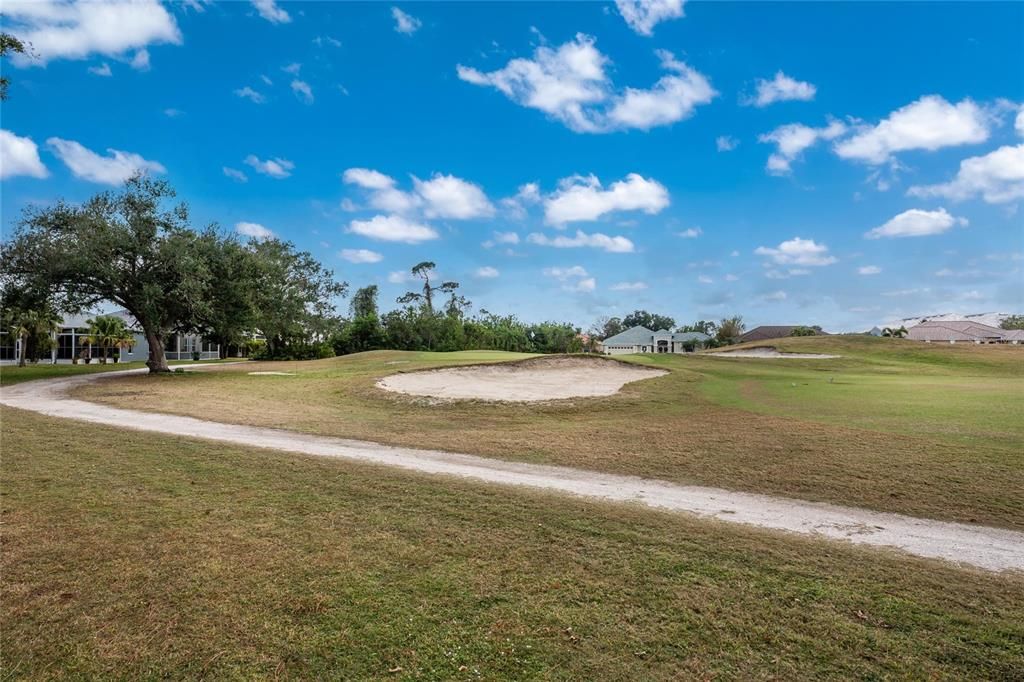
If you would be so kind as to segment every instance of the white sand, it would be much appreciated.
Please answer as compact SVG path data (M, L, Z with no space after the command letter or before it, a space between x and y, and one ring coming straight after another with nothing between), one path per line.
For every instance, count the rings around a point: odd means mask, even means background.
M795 353L781 352L774 348L764 347L766 348L754 348L729 351L725 351L707 354L707 356L714 357L752 358L773 359L830 359L842 357L838 355L807 353Z
M186 417L124 409L66 398L70 387L117 376L147 372L143 369L26 382L0 389L1 404L47 415L129 429L233 443L239 445L357 461L438 475L449 475L495 484L530 487L616 502L624 502L697 515L704 518L856 544L901 550L907 553L995 571L1024 571L1024 533L1005 529L932 520L842 506L647 479L560 467L506 461L447 452L385 446L375 443L310 435L276 429L224 424Z
M665 371L596 358L542 358L520 362L450 368L394 374L377 381L378 387L390 391L445 400L479 400L513 402L527 402L614 395L626 383L664 375Z

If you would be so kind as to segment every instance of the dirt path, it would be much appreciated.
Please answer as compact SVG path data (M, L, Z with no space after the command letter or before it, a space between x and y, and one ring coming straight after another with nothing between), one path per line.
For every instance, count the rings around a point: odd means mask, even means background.
M656 508L690 513L723 521L850 542L856 544L895 548L917 556L941 559L994 571L1013 570L1024 571L1024 533L1001 529L930 520L853 508L695 486L685 486L635 477L597 473L569 468L518 463L460 454L386 446L374 443L309 435L274 429L223 424L185 417L118 409L65 397L72 386L130 372L115 372L49 380L31 381L0 390L1 404L54 416L120 427L328 457L336 457L427 473L458 476L504 485L519 485L613 501L638 503Z

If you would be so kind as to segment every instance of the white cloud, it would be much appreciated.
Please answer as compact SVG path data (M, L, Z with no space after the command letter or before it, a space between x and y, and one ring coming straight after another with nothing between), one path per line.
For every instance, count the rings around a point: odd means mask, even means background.
M608 288L613 291L639 291L647 289L648 286L645 282L639 281L633 282L620 282L612 285Z
M918 209L911 209L899 214L882 225L875 228L866 233L865 237L871 239L898 237L915 237L939 234L947 231L956 225L966 226L968 222L965 218L952 216L943 208L933 211L929 211Z
M268 159L264 162L254 155L250 154L244 161L245 164L250 166L259 173L278 179L286 178L290 176L291 172L294 168L294 164L287 159L279 158Z
M778 291L773 292L766 294L761 298L766 301L781 301L786 300L788 296L785 291L778 290Z
M359 206L354 202L350 199L346 197L342 199L340 203L340 207L342 211L349 212L354 212L359 210Z
M837 262L836 258L828 254L828 247L810 240L798 237L782 242L776 247L759 247L755 250L755 254L768 257L773 262L778 265L815 266L825 266ZM804 274L792 272L789 274Z
M145 49L139 49L132 58L129 63L132 68L139 71L148 71L151 67L149 50Z
M105 77L112 77L112 71L108 63L105 62L100 65L96 66L92 66L88 68L88 72L98 76Z
M677 233L678 236L685 238L690 238L690 239L699 237L703 233L701 228L697 227L693 228L689 228Z
M760 135L758 140L763 143L776 143L776 152L769 157L766 166L767 171L773 175L785 175L791 173L791 163L800 158L804 151L815 144L820 140L831 140L841 135L846 131L846 127L841 121L831 120L825 127L814 128L801 124L789 124L781 126L769 133Z
M581 279L573 285L566 286L565 288L570 291L586 293L587 292L593 292L596 288L596 279L592 277L589 278Z
M1014 124L1015 130L1018 135L1024 136L1024 106L1018 112L1015 118L1015 122Z
M265 85L271 86L273 85L273 81L267 76L261 74L260 78Z
M103 184L120 185L138 172L164 173L166 169L158 162L146 160L138 154L107 148L108 156L101 156L83 146L77 142L52 137L47 140L48 146L78 178Z
M260 224L251 222L238 222L235 226L235 233L255 239L270 239L275 236L274 232Z
M725 275L724 280L730 282L734 282L739 280L739 277L733 274L730 273Z
M684 0L616 0L616 5L623 18L633 31L644 36L652 36L654 26L663 21L684 17Z
M378 215L369 220L354 220L350 223L349 232L380 241L400 242L414 244L439 238L438 233L430 226L412 221L397 215Z
M274 24L289 23L291 19L290 15L283 9L277 6L275 0L251 0L261 17Z
M520 239L518 234L514 232L494 232L494 242L500 244L510 244L515 245L520 243Z
M562 287L565 291L579 292L593 292L596 288L596 279L590 276L588 272L581 266L576 265L569 267L550 267L543 270L544 275L564 283Z
M816 93L816 87L808 82L798 81L788 76L780 70L775 75L772 80L758 79L756 83L756 95L745 100L744 103L759 107L765 107L774 103L784 101L812 101Z
M281 71L289 74L294 76L298 75L301 70L301 63L293 62L281 67Z
M961 162L956 177L948 183L912 187L907 191L910 196L925 197L941 196L956 201L960 201L979 196L989 203L1003 203L1024 198L1024 144L1015 146L1004 146L986 155L968 158Z
M574 237L559 235L552 238L540 233L530 233L527 238L528 242L533 244L558 248L578 248L583 247L598 248L610 253L632 253L635 249L633 242L626 237L618 236L610 236L599 233L588 234L578 230Z
M593 221L611 212L639 210L652 215L659 212L670 204L668 190L656 180L644 178L637 173L631 173L623 180L612 183L608 189L604 189L596 176L575 176L561 180L559 189L544 200L545 220L548 224L560 226L579 221Z
M31 138L18 136L7 130L0 130L0 179L4 179L19 176L26 176L45 179L48 175L48 171L40 159L37 146Z
M382 254L368 249L342 249L339 254L341 258L352 263L361 264L379 263L383 258Z
M290 84L292 90L298 98L306 104L312 104L314 101L314 96L310 85L306 82L301 80L295 79Z
M703 75L676 59L668 51L657 51L663 69L670 71L649 89L626 88L617 93L604 70L609 60L595 47L593 38L581 33L573 40L555 48L543 45L536 48L532 59L514 58L502 68L487 73L458 64L457 73L461 80L477 85L494 87L519 105L543 111L576 132L601 133L630 128L647 129L676 122L691 115L696 107L711 101L717 94Z
M731 136L725 135L716 137L716 147L719 152L726 152L734 150L739 144L739 140Z
M176 118L184 115L184 111L174 108L167 108L163 110L164 115L170 118Z
M482 266L475 271L475 276L478 278L490 279L499 277L500 273L497 269L491 266Z
M236 96L246 99L258 104L263 103L267 100L265 98L261 93L246 85L245 87L237 89L233 91Z
M15 63L20 66L31 65L45 66L49 61L57 59L85 59L94 53L118 58L132 50L142 51L149 44L181 44L182 37L174 18L158 0L109 0L105 2L58 2L54 0L11 0L2 4L6 30L30 44L35 58L14 54Z
M533 182L523 184L519 187L515 196L502 199L500 204L507 209L511 216L517 219L522 219L526 217L527 206L539 203L541 199L539 185Z
M364 168L349 168L343 174L343 182L353 184L369 191L370 206L392 213L408 214L420 210L429 218L471 219L493 216L495 209L481 188L477 185L452 175L436 174L429 180L424 181L413 177L414 191L405 192L396 188L394 179L378 171Z
M392 16L396 23L394 29L395 31L403 34L410 35L416 32L422 26L422 22L418 19L404 12L396 7L392 7L391 12Z
M859 275L869 276L872 275L880 274L882 271L880 267L871 265L872 266L865 266L859 267L857 271Z
M377 190L391 188L395 183L394 179L378 171L364 168L352 168L345 170L342 177L345 183L352 184L368 189L373 189Z
M401 284L406 282L410 279L410 275L405 271L393 271L388 274L387 279L389 283L396 284Z
M715 281L711 277L704 275L698 275L697 281L702 284L711 284Z
M644 130L659 126L671 124L689 117L699 105L707 104L718 94L703 75L678 60L669 51L659 50L658 54L661 60L662 68L674 74L663 76L649 89L626 88L622 94L614 98L614 103L607 115L613 128L634 128Z
M937 95L927 95L895 111L875 126L863 126L852 136L835 144L835 151L841 158L855 160L877 165L888 161L894 153L917 149L933 151L945 147L983 142L989 137L990 115L970 99L965 99L954 105Z
M415 192L425 201L424 212L428 218L443 218L468 219L493 216L495 209L479 186L451 175L435 174L429 181L414 180Z
M224 175L237 181L243 183L247 182L248 178L246 174L242 171L226 166L222 168Z

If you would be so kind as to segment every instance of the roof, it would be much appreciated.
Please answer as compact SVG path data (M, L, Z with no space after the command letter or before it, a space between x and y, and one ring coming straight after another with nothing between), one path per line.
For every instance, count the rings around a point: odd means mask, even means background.
M1002 339L1006 337L1007 331L977 322L967 321L943 321L939 322L924 322L908 329L907 339L915 340L942 341L962 341L992 339Z
M85 328L89 327L89 321L100 316L107 316L118 317L124 320L126 326L131 330L138 330L139 326L134 317L127 310L118 310L111 312L98 312L94 311L76 314L66 315L63 319L60 326L63 328Z
M1024 341L1024 330L1020 329L1015 329L1011 330L1005 330L1002 337L1006 340L1014 341Z
M698 341L703 342L711 339L708 335L698 332L681 332L673 333L667 330L652 331L642 326L636 326L603 340L604 346L621 346L648 345L652 344L655 338L670 339L677 342Z
M654 332L642 326L636 326L603 340L604 345L615 345L628 346L649 343L653 337Z

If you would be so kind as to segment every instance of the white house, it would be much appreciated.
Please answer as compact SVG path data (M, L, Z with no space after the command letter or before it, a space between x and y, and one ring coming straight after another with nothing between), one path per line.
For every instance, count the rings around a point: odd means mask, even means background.
M674 333L667 330L652 331L642 326L636 326L604 340L602 344L605 354L612 355L643 353L685 353L687 347L701 346L711 339L708 335L698 332L678 332Z
M149 351L148 343L137 322L127 311L121 310L113 313L91 313L65 316L58 330L52 337L56 343L49 357L42 360L57 363L71 363L75 357L81 359L86 356L95 359L100 357L100 348L85 342L88 338L88 320L100 315L108 315L122 318L136 340L130 348L119 350L120 362L144 361L148 359ZM197 352L199 360L219 359L219 344L208 341L198 335L175 333L165 339L165 353L168 360L190 360L195 358ZM21 340L13 338L5 331L0 334L0 363L9 364L19 361Z

